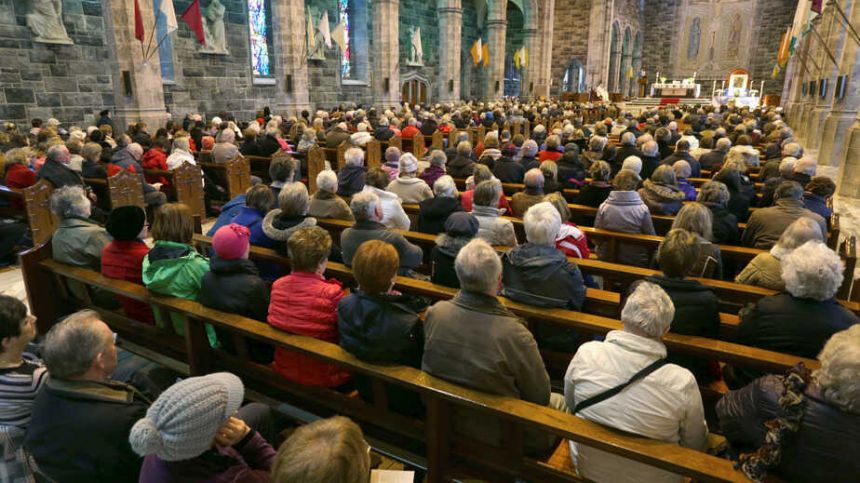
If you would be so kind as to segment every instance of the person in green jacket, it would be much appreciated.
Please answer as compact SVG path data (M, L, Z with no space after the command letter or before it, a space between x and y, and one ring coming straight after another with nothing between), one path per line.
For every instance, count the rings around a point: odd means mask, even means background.
M153 292L195 301L200 290L203 276L210 268L209 260L197 252L190 244L193 237L193 216L191 210L187 205L179 203L164 204L156 213L151 233L155 243L143 261L142 268L142 277L144 285ZM182 318L179 314L171 313L171 319L175 333L185 336L185 328ZM217 347L218 343L214 328L206 323L206 331L211 347ZM160 311L154 310L158 327L165 327L165 322L161 317Z

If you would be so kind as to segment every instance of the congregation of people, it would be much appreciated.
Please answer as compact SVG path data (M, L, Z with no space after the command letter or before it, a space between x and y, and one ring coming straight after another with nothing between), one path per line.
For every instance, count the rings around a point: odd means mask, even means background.
M330 110L283 118L266 110L247 123L224 113L207 120L195 113L151 132L142 122L116 133L107 111L95 126L84 129L35 120L29 133L9 124L0 135L7 188L20 189L46 178L54 187L50 208L60 222L50 242L54 260L145 286L150 292L199 302L206 307L247 317L282 331L336 344L365 362L409 366L468 388L553 408L628 433L708 452L710 430L722 434L736 453L750 455L743 467L748 476L770 472L789 481L846 481L859 474L860 432L860 319L835 298L844 276L844 262L827 244L835 182L821 175L776 109L677 107L632 114L613 106L511 100L497 103ZM0 295L0 419L22 478L34 474L56 481L186 481L369 482L371 450L357 424L339 416L300 426L286 438L274 409L247 400L242 380L227 371L178 380L148 366L123 372L116 334L98 312L85 310L69 315L37 339L35 320L19 300ZM821 361L815 372L798 365L786 374L766 373L668 350L662 339L668 332L720 340L721 305L715 289L700 279L724 280L778 291L740 310L735 343ZM506 300L542 308L581 311L589 289L603 286L576 263L595 256L602 261L659 270L621 294L620 328L597 337L553 327L531 328L505 305ZM205 180L207 197L212 194L211 250L198 250L191 208L168 200L169 180L148 170L170 171L204 154L220 164L239 156L270 156L269 176L230 201L210 178ZM247 356L295 384L326 388L372 401L375 393L365 377L299 352L254 341ZM569 452L578 475L593 481L681 481L679 475L572 441ZM654 215L675 217L655 253L640 244L591 240L575 222L567 197L573 192L576 204L594 207L593 229L655 236ZM108 177L122 170L142 176L146 205L105 210L85 178ZM94 292L95 304L185 336L184 321L135 300ZM433 134L459 132L443 149L426 149L424 156L387 146L380 167L367 167L367 141ZM505 444L502 426L485 415L464 408L453 414L453 430L493 445ZM348 142L341 166L329 166L315 175L316 192L309 192L307 152L321 145L333 148ZM399 276L415 278L458 290L451 299L435 301L394 288ZM397 413L420 418L425 409L418 393L388 386L388 406ZM540 351L549 348L574 354L555 393ZM527 430L522 437L528 454L548 456L560 442L546 434ZM739 245L763 250L743 268L723 259L720 245ZM708 422L700 388L717 380L729 386ZM231 333L206 324L208 345L236 354ZM270 248L289 260L290 271L251 257L252 247ZM413 231L438 237L428 256L403 233ZM328 263L342 263L352 271L354 285L327 276ZM529 120L530 136L502 128ZM349 224L337 236L324 227L333 219ZM470 126L487 130L474 144ZM523 185L509 199L504 192L510 184ZM521 223L526 239L518 241L515 223ZM804 416L791 416L801 398ZM697 188L690 179L711 178ZM418 205L412 218L404 205Z

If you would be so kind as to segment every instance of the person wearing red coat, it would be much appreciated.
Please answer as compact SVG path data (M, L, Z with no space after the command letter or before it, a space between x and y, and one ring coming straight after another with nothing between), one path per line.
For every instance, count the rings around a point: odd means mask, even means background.
M103 248L101 258L101 272L105 277L127 281L143 285L142 276L142 261L149 252L148 246L142 241L147 235L146 217L144 210L137 206L124 206L112 210L106 225L107 232L113 237L113 241ZM151 307L147 304L123 297L118 298L127 316L138 321L154 325L154 317Z
M296 230L287 241L292 273L275 281L272 288L267 322L275 328L299 335L311 337L335 344L339 344L337 306L345 294L339 281L322 277L333 241L327 232L316 225ZM351 375L337 366L324 363L311 357L277 347L273 364L273 368L286 379L301 384L347 390Z
M28 157L29 150L26 148L16 148L8 152L6 156L6 168L5 183L7 187L15 189L21 189L26 188L35 184L37 180L36 173L28 167L29 160Z
M416 135L420 133L420 130L418 129L414 120L410 120L407 126L401 132L401 139L411 139Z
M151 148L144 153L141 164L144 169L154 169L168 171L167 156L166 148L167 142L166 138L160 137L154 140ZM163 185L168 185L168 181L166 177L154 175L145 175L146 181L151 184L156 183L160 183Z

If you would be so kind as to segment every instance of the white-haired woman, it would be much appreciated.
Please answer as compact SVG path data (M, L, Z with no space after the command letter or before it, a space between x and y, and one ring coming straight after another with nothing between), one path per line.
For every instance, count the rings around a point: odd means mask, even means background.
M431 151L429 158L429 165L419 176L428 186L433 187L435 183L438 179L446 174L446 169L447 157L444 151L439 149Z
M272 210L263 218L263 233L274 241L274 248L283 255L287 255L287 244L292 234L302 228L316 225L316 219L308 216L309 206L309 198L306 186L302 183L292 182L284 185L281 189L278 196L278 208Z
M665 165L661 165L654 172L649 179L645 180L638 192L642 199L653 215L671 215L676 214L680 209L686 194L678 187L675 174L671 166Z
M330 218L354 221L354 217L347 203L336 194L338 186L337 174L331 170L323 170L317 176L316 181L318 189L311 198L309 206L308 215L317 218Z
M621 314L623 329L609 332L603 341L594 341L581 345L569 365L564 381L566 403L573 413L588 420L626 432L703 451L707 442L707 430L701 396L694 375L687 369L665 362L667 350L661 339L669 331L675 310L671 299L661 287L649 282L639 282L627 299ZM578 443L571 443L571 456L580 476L593 481L636 482L682 482L683 478L672 473L636 462ZM630 380L639 372L648 373L621 392L596 404L587 405L586 401Z
M369 125L364 122L360 122L356 128L356 132L351 135L349 139L350 143L354 146L365 146L369 141L373 139L372 135L369 131Z
M741 310L737 340L745 345L813 359L831 335L860 322L855 314L842 306L834 297L843 280L844 264L836 253L824 244L817 241L808 241L780 259L782 278L785 284L785 292L761 298L753 307ZM745 384L762 374L748 369L729 368L727 381L732 389Z
M698 195L696 189L689 180L692 172L690 164L684 160L679 160L672 163L672 168L675 174L678 187L685 193L685 201L695 201Z
M721 431L737 451L744 452L763 448L766 453L758 456L772 457L777 449L781 454L776 467L769 470L775 475L789 481L856 481L860 468L857 457L860 453L860 324L833 334L818 355L822 367L810 374L803 369L795 368L785 375L768 375L757 379L742 389L730 392L717 403L716 410ZM762 458L754 458L752 467L758 469ZM777 434L783 428L788 429L788 434Z
M51 239L53 258L57 261L71 265L93 269L98 271L101 267L101 257L102 249L108 245L111 240L104 228L95 222L89 219L92 208L91 202L83 188L79 186L66 186L53 191L50 202L50 209L59 219L59 224Z
M411 226L411 221L402 206L402 201L398 195L386 190L388 184L388 175L381 168L374 168L368 172L365 185L363 192L372 192L378 197L382 211L382 217L379 222L387 228L405 230L409 230Z
M367 169L364 165L364 151L359 148L349 148L344 155L345 161L345 166L341 167L338 173L338 187L337 194L341 196L351 196L361 191L364 187Z
M818 223L814 219L807 217L801 217L788 226L777 242L769 251L756 255L736 277L735 282L743 284L752 285L780 291L785 290L785 284L781 275L781 259L793 250L809 241L824 242L825 238Z
M437 234L443 232L445 223L448 218L452 213L463 210L458 198L459 194L452 176L444 175L436 180L433 186L434 197L422 201L419 205L419 212L417 230L424 233Z

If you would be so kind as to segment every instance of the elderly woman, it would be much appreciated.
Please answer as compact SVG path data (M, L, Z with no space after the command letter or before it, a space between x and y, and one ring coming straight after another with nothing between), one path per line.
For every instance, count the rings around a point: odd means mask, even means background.
M659 151L659 147L656 141L652 140L648 140L642 144L642 169L640 176L644 179L649 179L650 177L660 164L661 160Z
M609 182L611 174L611 167L607 162L598 160L592 163L588 171L591 181L581 188L577 202L586 206L599 207L609 197L612 190L613 189Z
M517 244L515 232L512 222L501 217L502 211L498 207L498 199L503 196L501 183L497 180L482 181L475 189L472 213L479 221L479 228L478 237L484 239L490 244L496 246L513 246Z
M676 213L681 209L682 203L685 197L685 193L678 187L674 171L669 165L662 165L655 170L650 179L645 180L642 187L638 192L644 202L652 214L659 215L672 215Z
M720 248L717 244L712 243L712 215L709 209L702 204L694 202L685 204L673 221L672 229L684 229L696 235L699 245L699 256L695 262L688 267L687 276L722 279L723 267Z
M478 163L486 165L492 169L495 163L502 155L500 148L500 144L497 132L491 130L485 137L483 145L478 147L483 149L476 149L476 152L479 156Z
M814 358L831 335L860 322L857 316L842 306L834 297L843 280L844 265L837 254L823 243L810 241L791 251L780 260L782 278L785 284L785 292L761 298L754 306L741 310L737 341L745 345L808 358ZM749 382L761 374L751 370L729 367L726 380L733 389Z
M270 212L276 200L272 190L266 185L261 183L253 186L246 191L245 196L245 204L231 221L234 223L246 227L249 231L249 241L250 245L272 248L275 242L265 234L263 227L263 221L266 214Z
M466 191L460 193L460 201L465 211L472 212L473 202L474 188L483 181L495 179L492 173L488 167L484 165L478 164L475 168L473 176L466 179ZM504 210L503 214L510 214L512 211L509 203L506 197L502 196L499 200L498 208Z
M384 156L384 162L381 167L387 174L390 182L394 180L399 176L401 151L397 147L391 146L386 149Z
M187 205L169 202L156 211L151 233L155 245L144 258L142 265L142 279L145 286L153 292L195 301L200 290L203 276L209 269L209 261L195 250L191 245L194 232L194 222L191 210ZM184 336L185 328L184 320L175 314L171 314L174 332ZM210 345L215 348L218 344L214 329L207 323L206 330ZM161 318L161 311L155 311L156 322L161 328L168 322Z
M6 154L5 161L5 185L10 188L17 189L21 189L26 188L35 184L37 180L36 173L29 168L30 156L32 152L30 148L24 147L9 150ZM99 153L101 149L99 145Z
M262 225L263 233L274 242L274 249L286 256L288 239L299 229L316 225L316 219L308 216L309 200L307 189L304 184L293 182L285 185L280 191L278 198L279 208L273 209L263 218Z
M818 355L822 367L811 373L797 367L790 369L786 375L768 375L755 380L744 388L727 393L717 404L716 409L721 431L738 452L752 452L759 448L766 448L761 456L769 459L779 450L778 465L771 469L774 475L787 481L849 481L855 479L858 472L857 456L860 452L860 344L860 326L855 325L832 335ZM762 469L759 458L755 458L753 469ZM785 425L786 414L792 424ZM787 434L778 434L784 427ZM755 478L764 478L762 474L756 474Z
M240 154L238 147L235 143L235 132L231 129L223 129L218 134L216 139L217 141L212 150L212 161L215 163L225 163L231 160Z
M691 169L689 163L684 160L679 160L672 163L672 168L675 174L677 185L685 195L684 201L695 201L698 195L697 190L688 179L691 175Z
M354 221L354 218L348 204L340 197L336 193L338 186L337 174L331 170L323 170L316 177L317 190L311 198L309 206L308 215L317 218L330 218Z
M456 148L456 155L452 160L447 163L446 168L448 172L452 177L459 178L465 178L472 175L475 168L475 162L472 156L472 146L470 142L466 141L461 141Z
M736 244L740 242L740 233L736 216L726 207L730 198L730 194L725 184L718 181L711 181L702 185L697 196L697 201L705 205L711 212L712 216L713 242L719 244Z
M367 169L364 165L364 151L359 148L350 148L344 153L345 166L341 167L338 173L338 187L337 194L341 196L351 196L361 191L364 187Z
M388 178L384 171L379 168L376 168L369 171L363 192L372 192L379 198L383 212L383 216L380 222L388 228L404 230L409 230L411 226L411 221L402 206L402 201L398 195L385 189L389 185Z
M538 153L538 158L540 162L548 160L557 161L563 155L563 151L560 147L560 138L556 135L551 135L546 140L545 149Z
M660 286L670 298L675 308L675 313L670 330L675 333L718 339L720 329L719 300L713 288L705 285L695 280L687 279L689 268L697 263L701 255L701 246L698 235L686 230L673 228L659 245L656 257L662 276L650 276L645 279ZM719 365L716 361L708 361L698 357L673 354L669 361L691 370L701 384L720 378Z
M168 170L174 170L186 162L196 166L196 161L190 151L189 144L190 137L176 137L173 142L173 148L170 156L168 156L166 161Z
M591 163L597 162L603 160L604 151L608 142L607 138L595 135L589 140L588 149L583 154L586 159Z
M429 158L429 165L421 174L419 178L423 180L427 185L432 187L437 180L446 174L446 166L447 158L443 150L437 150L439 149L431 151Z
M458 198L458 194L454 180L449 176L446 175L438 178L433 187L435 197L426 199L419 204L419 211L417 231L432 234L437 234L444 231L445 220L454 212L463 211L462 207Z
M387 191L396 194L405 203L415 204L433 196L431 188L421 179L417 177L418 167L418 162L414 155L410 153L404 153L400 159L400 170L398 178L388 184Z
M306 128L303 132L296 149L300 153L307 153L310 149L318 146L316 132L313 128Z
M753 285L780 291L785 290L785 284L781 275L781 259L793 250L809 241L825 243L825 237L821 230L820 225L810 217L801 217L787 227L775 245L768 251L756 255L736 277L735 282L749 285Z
M590 252L585 234L574 223L570 221L571 213L566 199L560 193L556 192L545 196L543 201L551 203L559 213L562 223L554 245L568 257L579 258L589 258Z
M104 228L90 219L92 205L83 188L79 186L66 186L53 191L50 202L50 210L60 221L51 239L53 258L58 261L75 266L89 268L96 271L100 270L102 250L109 244L111 240Z
M729 191L730 197L726 207L735 215L739 222L746 222L750 215L749 208L756 196L755 186L746 174L747 168L742 159L738 159L737 155L730 152L727 156L723 168L712 178L716 181L719 181L725 184Z
M625 158L622 163L621 169L626 169L632 171L637 174L641 178L642 165L642 161L640 157L631 155Z
M650 212L638 193L635 190L640 178L632 171L622 170L613 178L613 190L605 202L600 205L594 224L595 228L621 232L651 235L655 234ZM615 254L616 260L607 260L610 255L608 242L597 242L597 252L600 258L604 260L644 267L648 266L649 260L649 251L641 246L619 243Z
M332 246L332 241L328 232L316 226L306 226L297 229L288 242L288 254L291 266L291 273L275 281L272 287L268 318L268 323L275 328L299 335L309 336L332 343L340 341L337 326L337 306L345 294L338 280L324 278L325 268ZM338 367L309 356L277 347L273 368L286 379L301 384L344 389L350 378L349 373Z
M362 147L367 145L367 143L373 139L373 137L369 131L369 127L367 123L361 122L356 126L356 132L350 135L349 139L350 145Z
M540 161L536 158L539 151L539 145L533 140L526 140L522 146L520 163L526 171L540 166Z
M448 217L444 224L444 232L437 237L436 243L431 252L431 279L433 283L459 289L460 284L455 271L455 259L460 250L471 240L476 236L479 230L479 222L471 213L461 212L455 212Z
M289 482L320 483L332 482L363 483L368 480L371 469L370 447L363 437L360 427L344 416L336 416L328 419L318 420L298 427L280 447L271 473L273 481L278 483Z
M511 204L514 217L523 217L528 209L532 206L543 201L545 179L543 174L540 169L535 168L526 173L524 180L525 189L512 195Z
M671 299L659 286L649 282L640 282L627 299L621 314L623 329L610 331L603 341L594 341L581 345L570 363L564 378L565 400L572 413L589 420L625 432L698 450L704 450L707 444L707 433L702 400L695 377L689 370L666 362L667 350L661 339L669 331L675 312ZM571 442L571 456L580 476L593 481L636 482L679 482L683 480L680 476L579 443ZM621 392L593 405L594 398L610 389L637 378L642 377Z
M390 244L377 240L371 240L361 245L353 258L352 269L359 288L338 303L338 330L341 338L340 343L343 348L360 359L373 363L396 364L420 368L423 351L423 327L418 314L428 306L420 297L398 293L393 287L400 265L397 250ZM389 385L386 389L390 408L402 414L416 415L421 413L423 406L417 393ZM370 382L366 377L356 376L355 381L362 398L371 402L374 398Z

